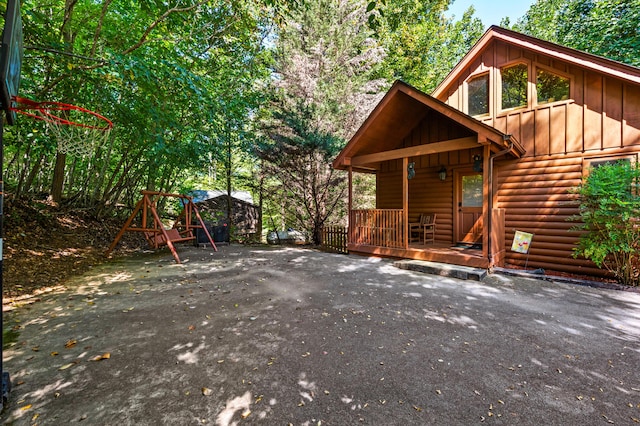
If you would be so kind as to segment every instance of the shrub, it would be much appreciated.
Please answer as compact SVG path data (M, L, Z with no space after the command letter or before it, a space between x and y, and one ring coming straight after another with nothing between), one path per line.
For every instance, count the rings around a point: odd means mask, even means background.
M590 169L588 176L584 178L582 183L574 192L578 194L580 203L578 219L582 221L582 225L572 228L587 231L581 236L573 257L581 255L591 260L599 267L603 267L614 274L618 281L626 285L638 286L640 283L640 168L637 163L631 163L626 160L615 163L606 163Z

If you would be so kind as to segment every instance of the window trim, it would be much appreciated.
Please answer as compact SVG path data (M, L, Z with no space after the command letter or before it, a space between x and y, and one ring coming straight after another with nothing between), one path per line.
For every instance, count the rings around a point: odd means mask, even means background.
M601 155L589 157L584 157L582 160L582 176L587 177L592 164L597 163L614 162L622 160L629 160L632 164L640 161L639 157L640 153L631 153L627 154L621 153L615 154Z
M492 80L491 71L485 69L471 74L464 80L463 101L464 112L469 115L469 81L477 78L487 76L488 107L488 112L471 116L477 119L488 117L492 115L493 106L492 97L493 99L491 87L492 85Z
M532 82L531 75L532 65L530 61L519 59L505 63L497 67L496 89L497 97L496 107L497 107L499 113L507 113L524 109L532 109ZM508 108L502 108L502 70L508 68L515 66L521 64L527 66L527 76L526 101L525 105Z
M574 75L562 72L550 67L535 63L533 68L534 74L533 72L532 91L533 97L532 108L543 107L565 103L573 102L575 86L574 81ZM538 102L537 83L537 74L538 70L542 70L546 72L560 76L569 80L569 95L567 99L561 100L557 100L552 102L540 103Z

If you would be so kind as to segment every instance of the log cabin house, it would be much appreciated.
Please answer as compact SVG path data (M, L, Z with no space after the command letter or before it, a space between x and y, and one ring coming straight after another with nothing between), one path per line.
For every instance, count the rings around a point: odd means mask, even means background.
M348 251L361 254L427 260L485 268L510 264L581 274L602 275L606 273L587 260L572 257L580 233L571 229L576 223L569 218L578 212L576 201L570 190L578 185L590 166L599 162L621 160L637 161L640 154L640 69L494 26L488 30L430 96L398 80L391 88L334 161L333 167L349 171L349 208ZM376 210L353 210L352 173L374 173L376 177ZM427 213L436 215L435 242L413 241L409 225ZM511 246L516 230L534 234L528 255L512 251Z

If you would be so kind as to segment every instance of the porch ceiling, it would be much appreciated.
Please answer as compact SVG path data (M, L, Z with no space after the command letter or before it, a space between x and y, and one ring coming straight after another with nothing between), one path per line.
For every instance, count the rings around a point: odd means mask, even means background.
M427 115L429 111L421 102L401 92L396 96L392 96L376 116L360 134L358 140L358 147L354 150L354 154L359 155L370 154L393 149L400 148L403 140L418 124Z
M352 164L356 170L373 171L377 164L367 164L362 158L375 159L375 154L388 153L387 157L402 158L390 153L396 151L400 155L407 147L402 146L403 141L418 124L429 114L434 115L437 120L462 129L469 136L466 140L474 139L477 146L490 144L493 151L499 151L511 146L510 153L515 157L520 157L525 151L516 141L510 140L509 136L414 88L398 80L370 115L334 161L333 166L338 169L345 169ZM448 143L445 150L465 149L470 147L468 143L462 144ZM444 139L422 145L422 147L454 141ZM361 156L360 160L354 159Z

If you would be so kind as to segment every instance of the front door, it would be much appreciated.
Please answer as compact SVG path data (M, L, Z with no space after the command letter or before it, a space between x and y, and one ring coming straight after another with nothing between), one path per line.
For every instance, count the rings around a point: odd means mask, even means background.
M482 233L483 229L482 218L483 190L482 174L471 172L459 172L457 176L457 242L473 243L482 242Z

